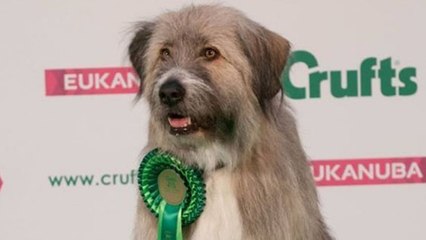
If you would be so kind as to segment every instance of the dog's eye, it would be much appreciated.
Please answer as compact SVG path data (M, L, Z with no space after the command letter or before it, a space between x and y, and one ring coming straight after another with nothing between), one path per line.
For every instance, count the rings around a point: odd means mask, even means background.
M213 48L207 48L205 49L204 50L204 57L209 60L213 60L217 58L219 55L219 54L218 50L217 50Z
M162 48L160 51L160 55L162 59L168 59L166 58L170 57L171 54L169 49L167 48Z

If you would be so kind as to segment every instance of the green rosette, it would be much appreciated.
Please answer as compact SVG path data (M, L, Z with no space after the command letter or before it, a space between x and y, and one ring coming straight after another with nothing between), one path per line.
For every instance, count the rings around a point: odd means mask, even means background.
M150 211L158 218L158 240L182 240L182 227L193 223L201 214L204 208L206 200L205 196L206 192L201 170L190 166L185 165L175 156L167 152L162 151L159 149L155 149L146 154L141 163L138 172L138 181L140 193L144 202Z

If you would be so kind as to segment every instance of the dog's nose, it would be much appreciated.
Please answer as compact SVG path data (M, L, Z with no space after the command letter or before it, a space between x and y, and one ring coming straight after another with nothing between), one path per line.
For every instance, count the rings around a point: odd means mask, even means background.
M159 96L162 103L167 105L170 106L176 105L178 103L183 100L185 94L185 90L183 86L175 79L173 79L166 81L160 88L159 92Z

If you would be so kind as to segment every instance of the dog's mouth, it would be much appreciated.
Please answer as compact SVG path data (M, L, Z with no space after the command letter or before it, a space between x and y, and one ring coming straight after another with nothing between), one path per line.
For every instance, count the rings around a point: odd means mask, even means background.
M167 118L169 126L170 126L170 133L177 136L180 135L187 135L196 132L199 128L197 121L189 116L187 116L177 113L169 113Z

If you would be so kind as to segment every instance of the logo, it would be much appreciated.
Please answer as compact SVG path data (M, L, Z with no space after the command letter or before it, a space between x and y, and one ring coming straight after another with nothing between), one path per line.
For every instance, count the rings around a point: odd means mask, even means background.
M320 98L327 94L322 91L329 88L329 92L334 98L357 97L370 97L374 95L381 95L389 97L414 95L417 91L417 82L416 84L417 70L415 67L402 67L396 68L392 58L379 59L374 57L369 57L362 60L358 69L348 70L322 70L316 57L310 52L304 50L300 50L292 53L286 68L282 75L282 79L285 93L289 98L296 99L311 99ZM139 83L137 75L132 67L114 67L110 68L63 69L49 69L45 70L45 76L46 96L69 95L106 94L117 94L136 93L139 87ZM291 73L294 66L300 64L307 67L307 77L308 81L301 83L296 79L292 79Z
M118 94L133 93L137 92L139 85L137 75L131 67L115 67L113 68L98 68L76 69L49 69L45 70L45 78L46 96L69 95L105 94Z
M318 186L331 186L356 185L396 184L419 183L426 183L426 157L409 157L405 158L395 158L342 160L320 160L311 162L311 169L314 179Z
M354 70L329 70L331 71L322 70L317 59L312 53L302 50L292 52L292 55L282 77L284 86L285 94L292 99L320 98L325 94L321 91L325 87L329 89L331 94L334 98L355 97L370 97L377 94L390 97L397 96L407 96L415 94L417 90L416 76L417 72L415 67L407 67L396 69L394 65L391 57L383 59L378 59L374 57L369 57L362 60L358 69ZM296 83L295 79L290 78L291 69L296 64L304 64L308 69L308 82L301 85ZM374 91L373 86L377 85L376 81L380 87L380 93Z
M0 175L0 192L1 190L3 185L3 181Z

